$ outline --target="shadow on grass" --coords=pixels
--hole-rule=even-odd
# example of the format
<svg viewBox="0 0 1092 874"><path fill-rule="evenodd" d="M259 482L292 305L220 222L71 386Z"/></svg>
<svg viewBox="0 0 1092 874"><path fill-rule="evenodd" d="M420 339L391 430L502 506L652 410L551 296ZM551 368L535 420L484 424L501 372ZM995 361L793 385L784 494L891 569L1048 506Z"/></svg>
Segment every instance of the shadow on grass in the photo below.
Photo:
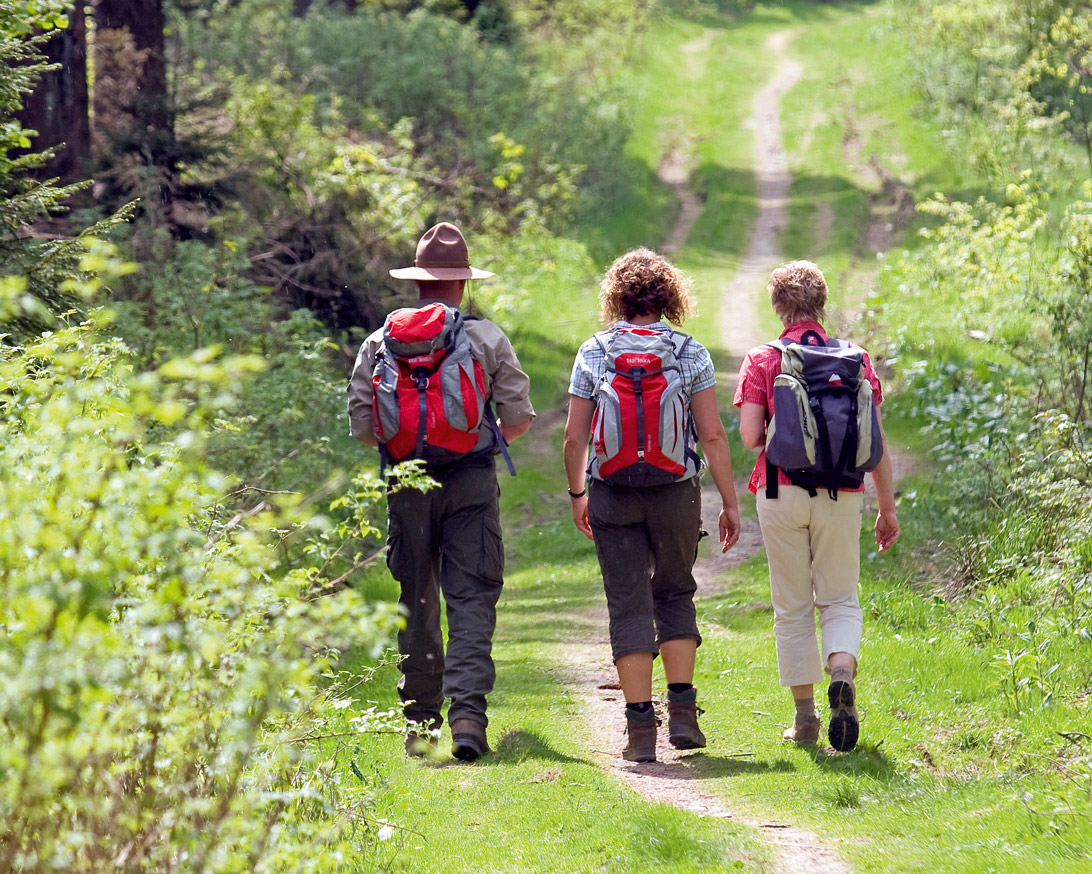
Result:
<svg viewBox="0 0 1092 874"><path fill-rule="evenodd" d="M743 754L718 754L705 751L693 753L682 757L673 762L657 762L633 765L633 770L637 773L647 773L663 779L700 781L709 779L730 777L746 774L794 773L797 769L792 762L782 759L771 761L757 760Z"/></svg>
<svg viewBox="0 0 1092 874"><path fill-rule="evenodd" d="M572 763L593 764L586 759L570 756L553 749L545 739L537 733L525 729L513 728L505 732L496 744L495 754L490 760L496 765L518 763L529 760L550 761L561 763Z"/></svg>
<svg viewBox="0 0 1092 874"><path fill-rule="evenodd" d="M480 767L497 767L521 764L528 761L551 762L559 764L582 764L594 767L594 763L587 759L571 756L557 751L539 734L524 729L514 728L506 731L495 744L494 752L472 763ZM432 768L466 767L466 763L454 759L440 758L428 763Z"/></svg>
<svg viewBox="0 0 1092 874"><path fill-rule="evenodd" d="M819 768L832 773L850 776L866 776L879 782L888 783L900 775L893 762L880 749L880 743L861 743L850 752L837 752L825 747L817 746L809 749L808 753Z"/></svg>

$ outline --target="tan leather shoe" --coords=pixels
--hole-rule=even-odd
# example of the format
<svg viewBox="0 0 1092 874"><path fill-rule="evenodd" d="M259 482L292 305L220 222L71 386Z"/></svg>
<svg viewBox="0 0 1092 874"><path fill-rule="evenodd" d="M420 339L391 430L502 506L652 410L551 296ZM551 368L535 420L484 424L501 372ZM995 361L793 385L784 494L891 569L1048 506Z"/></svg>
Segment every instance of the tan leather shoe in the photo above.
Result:
<svg viewBox="0 0 1092 874"><path fill-rule="evenodd" d="M783 738L788 741L799 744L817 744L821 729L821 723L817 713L810 716L797 715L793 723L783 733Z"/></svg>
<svg viewBox="0 0 1092 874"><path fill-rule="evenodd" d="M681 693L668 692L667 702L669 743L677 749L686 750L702 748L706 746L707 741L698 724L698 716L705 711L696 706L696 689L692 689Z"/></svg>
<svg viewBox="0 0 1092 874"><path fill-rule="evenodd" d="M627 743L621 754L626 761L637 762L656 762L657 727L659 722L654 710L650 710L644 713L626 710L626 725Z"/></svg>

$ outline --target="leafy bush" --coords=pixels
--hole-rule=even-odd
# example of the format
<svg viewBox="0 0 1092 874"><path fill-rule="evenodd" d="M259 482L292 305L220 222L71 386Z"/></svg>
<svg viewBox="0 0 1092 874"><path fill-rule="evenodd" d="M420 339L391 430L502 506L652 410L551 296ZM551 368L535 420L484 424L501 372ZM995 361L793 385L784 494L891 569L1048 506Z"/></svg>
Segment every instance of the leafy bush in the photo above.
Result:
<svg viewBox="0 0 1092 874"><path fill-rule="evenodd" d="M231 482L205 461L210 424L225 412L261 361L251 356L220 358L206 348L138 374L121 343L106 336L104 314L95 311L86 323L59 328L23 345L0 345L0 508L0 667L6 680L0 698L0 868L24 871L320 871L337 869L348 853L359 853L368 836L368 786L341 784L332 762L320 759L309 739L322 735L327 716L350 702L330 679L340 652L351 646L374 651L386 641L396 619L392 607L365 604L349 588L316 598L327 579L324 566L289 570L281 559L285 548L306 543L327 525L311 508L266 497L243 512L223 506ZM92 245L79 268L86 275L121 269L108 249ZM374 479L360 479L354 490L361 508L381 493ZM21 283L4 279L4 306L17 306ZM73 294L89 294L101 281L70 285ZM356 725L367 731L372 714L362 713Z"/></svg>
<svg viewBox="0 0 1092 874"><path fill-rule="evenodd" d="M233 355L255 354L264 366L238 387L237 405L213 420L206 448L212 464L230 472L248 487L311 492L326 480L330 470L352 465L352 459L340 457L332 436L344 433L344 375L337 365L344 353L329 340L325 329L306 309L288 313L272 299L269 290L246 278L248 263L241 246L229 240L217 245L197 241L173 242L162 229L150 234L140 227L128 240L128 252L138 252L146 269L115 284L111 307L117 315L110 329L124 340L138 369L155 369L174 356L212 347Z"/></svg>
<svg viewBox="0 0 1092 874"><path fill-rule="evenodd" d="M1072 202L1058 222L1050 217L1045 189L1024 173L1019 183L1007 186L1001 203L980 199L975 205L934 200L925 208L946 221L925 233L927 245L902 264L904 288L919 301L930 300L930 318L941 322L933 337L900 332L894 357L917 362L904 368L907 389L896 402L910 408L942 472L915 501L916 517L929 520L928 538L939 545L938 584L955 605L957 619L971 644L985 648L994 662L996 691L1016 718L1092 686L1092 593L1087 532L1092 528L1092 448L1089 444L1089 334L1088 281L1092 273L1092 248L1087 201Z"/></svg>

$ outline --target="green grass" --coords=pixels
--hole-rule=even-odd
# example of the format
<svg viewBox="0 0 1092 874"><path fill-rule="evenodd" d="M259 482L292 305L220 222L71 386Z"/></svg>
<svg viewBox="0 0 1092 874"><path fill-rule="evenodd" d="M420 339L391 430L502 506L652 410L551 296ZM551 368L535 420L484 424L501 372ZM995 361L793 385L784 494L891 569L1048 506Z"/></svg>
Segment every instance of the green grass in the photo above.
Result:
<svg viewBox="0 0 1092 874"><path fill-rule="evenodd" d="M852 754L792 748L779 740L780 729L791 719L790 695L778 688L764 560L758 556L735 574L724 594L701 602L703 628L714 627L699 653L699 682L708 712L703 723L716 752L744 756L747 763L719 776L710 764L710 784L754 816L778 816L838 840L840 851L855 871L1012 872L1031 870L1084 871L1092 852L1092 823L1078 816L1052 816L1051 811L1065 789L1048 772L1071 754L1057 733L1088 722L1088 704L1071 695L1067 703L1044 709L1035 704L1021 717L1014 717L998 689L999 673L990 650L969 644L959 616L945 604L921 598L900 581L865 576L862 587L865 627L859 687L863 740ZM1085 793L1083 811L1087 816L1091 800Z"/></svg>
<svg viewBox="0 0 1092 874"><path fill-rule="evenodd" d="M923 108L913 86L909 48L898 26L904 9L894 3L850 3L826 5L788 3L794 19L794 36L786 51L803 63L803 77L782 101L783 136L794 178L790 196L790 220L779 241L786 258L804 257L822 265L832 290L832 311L850 309L867 300L887 316L887 304L904 291L887 280L886 262L896 262L903 252L922 245L915 229L930 221L919 215L897 236L893 250L878 262L866 248L865 232L872 208L884 206L878 179L869 166L874 156L919 202L939 191L976 190L982 186L952 154ZM902 309L889 320L899 325Z"/></svg>
<svg viewBox="0 0 1092 874"><path fill-rule="evenodd" d="M397 825L386 840L372 843L376 864L386 872L587 872L708 872L754 868L752 860L762 854L743 829L645 801L603 773L583 736L580 708L565 683L564 674L548 656L571 639L574 620L602 598L595 561L582 537L556 523L548 523L510 539L517 566L508 573L497 629L497 687L490 699L490 737L496 753L472 766L455 764L446 754L446 735L436 763L409 761L402 756L400 736L387 734L362 735L353 754L341 760L342 779L352 779L350 757L364 776L376 775L371 817ZM387 666L368 687L368 698L381 708L394 707L394 671Z"/></svg>
<svg viewBox="0 0 1092 874"><path fill-rule="evenodd" d="M1016 579L994 599L948 605L931 595L942 546L926 537L937 530L936 508L911 497L920 482L901 482L904 538L891 555L875 556L868 517L862 534L864 633L860 687L862 743L850 754L787 746L779 736L791 713L790 696L777 683L767 569L761 553L730 573L721 591L698 605L704 635L697 676L710 748L685 760L686 775L700 791L718 795L741 816L799 824L835 846L857 874L1086 872L1092 858L1092 774L1088 746L1062 736L1092 725L1089 646L1057 627L1043 628L1050 656L1071 665L1049 702L1027 683L1018 698L993 622L1022 626L1037 615ZM498 684L489 704L496 755L473 766L406 761L397 735L364 735L353 762L374 785L372 815L398 826L352 871L718 871L769 866L769 851L749 830L648 803L598 770L561 656L603 598L594 552L570 522L556 426L514 444L518 478L500 477L509 566L496 637ZM701 315L686 327L702 340L715 336L716 293L733 272L755 211L749 136L737 123L750 112L750 95L772 69L761 48L768 33L793 26L798 32L788 51L801 53L811 72L784 100L784 131L797 176L790 223L781 242L788 255L806 255L826 266L838 301L873 299L883 327L950 337L956 354L967 355L951 316L960 300L898 288L898 271L860 262L858 250L871 193L844 165L845 119L852 117L865 149L881 152L916 194L935 186L967 186L941 155L934 132L911 109L900 45L884 5L788 3L741 20L664 23L649 44L645 67L636 73L639 124L629 151L640 185L586 236L591 260L602 265L633 244L656 245L671 221L671 199L653 176L661 154L685 135L695 157L693 181L708 196L706 212L677 262L694 276ZM536 307L512 314L508 325L543 415L562 403L575 345L595 328L594 279L539 288ZM927 458L929 442L897 397L884 419L891 439ZM395 674L388 666L367 689L380 707L393 707ZM830 237L812 236L816 203L827 201L836 217ZM379 572L367 583L375 596L393 596L390 579ZM746 473L754 457L733 442L737 476ZM567 313L561 330L543 331L542 316ZM684 64L671 61L686 44L698 47ZM917 475L923 485L932 475L923 461ZM743 513L753 515L753 498L743 495ZM725 410L730 435L736 440L733 412ZM338 762L342 779L352 779L346 760Z"/></svg>
<svg viewBox="0 0 1092 874"><path fill-rule="evenodd" d="M794 822L834 843L856 872L998 872L1087 870L1092 829L1086 819L1051 814L1066 789L1050 772L1070 754L1058 733L1088 727L1088 702L1071 693L1046 709L1031 699L1021 716L1013 713L1000 689L1003 678L990 647L976 643L966 614L911 590L888 559L868 559L868 532L862 596L865 629L859 699L863 718L862 744L851 754L792 747L779 740L792 709L787 691L778 687L765 563L761 553L731 574L722 593L699 602L704 639L697 670L710 748L686 761L687 776L743 816ZM744 831L647 803L598 771L559 659L569 641L582 636L587 611L603 602L592 548L564 517L565 502L555 497L541 508L540 524L508 532L509 569L497 630L498 687L490 702L495 756L475 766L421 765L401 759L399 737L379 736L360 742L359 766L383 773L374 813L402 828L381 849L391 853L389 870L624 871L711 871L761 856ZM369 688L383 706L393 706L393 674L389 671ZM1088 812L1088 798L1075 791L1073 801Z"/></svg>

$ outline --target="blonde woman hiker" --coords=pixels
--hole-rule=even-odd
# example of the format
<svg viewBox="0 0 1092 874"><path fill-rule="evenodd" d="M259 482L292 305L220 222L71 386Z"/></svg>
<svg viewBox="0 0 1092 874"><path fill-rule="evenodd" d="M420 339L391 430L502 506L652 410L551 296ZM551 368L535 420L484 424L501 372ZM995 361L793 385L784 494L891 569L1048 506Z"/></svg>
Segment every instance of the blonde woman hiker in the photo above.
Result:
<svg viewBox="0 0 1092 874"><path fill-rule="evenodd" d="M891 464L878 410L884 396L867 351L830 338L822 326L829 291L821 270L809 261L793 261L774 270L767 285L771 303L785 329L777 341L751 349L742 364L734 402L740 409L740 433L745 446L762 449L750 478L768 558L780 684L791 689L795 705L794 721L784 732L784 739L798 743L817 743L822 727L814 696L814 686L830 674L828 739L835 750L852 750L859 738L855 680L862 634L862 616L858 598L859 546L865 472L871 472L879 504L873 532L880 551L888 550L899 537ZM816 611L822 633L820 650L816 635Z"/></svg>
<svg viewBox="0 0 1092 874"><path fill-rule="evenodd" d="M623 255L612 264L601 284L602 319L609 327L581 345L571 375L569 408L564 440L564 459L574 523L595 545L605 586L612 653L625 701L627 743L621 755L630 762L655 762L659 721L653 705L652 673L655 656L662 656L667 685L668 741L677 749L703 748L707 741L698 724L697 692L693 684L697 648L701 642L693 598L696 587L692 571L701 532L701 473L707 466L723 502L717 523L723 552L738 542L740 522L728 442L716 407L714 366L706 349L692 337L674 330L691 312L687 279L662 257L643 247ZM695 443L704 451L704 463L697 453Z"/></svg>

